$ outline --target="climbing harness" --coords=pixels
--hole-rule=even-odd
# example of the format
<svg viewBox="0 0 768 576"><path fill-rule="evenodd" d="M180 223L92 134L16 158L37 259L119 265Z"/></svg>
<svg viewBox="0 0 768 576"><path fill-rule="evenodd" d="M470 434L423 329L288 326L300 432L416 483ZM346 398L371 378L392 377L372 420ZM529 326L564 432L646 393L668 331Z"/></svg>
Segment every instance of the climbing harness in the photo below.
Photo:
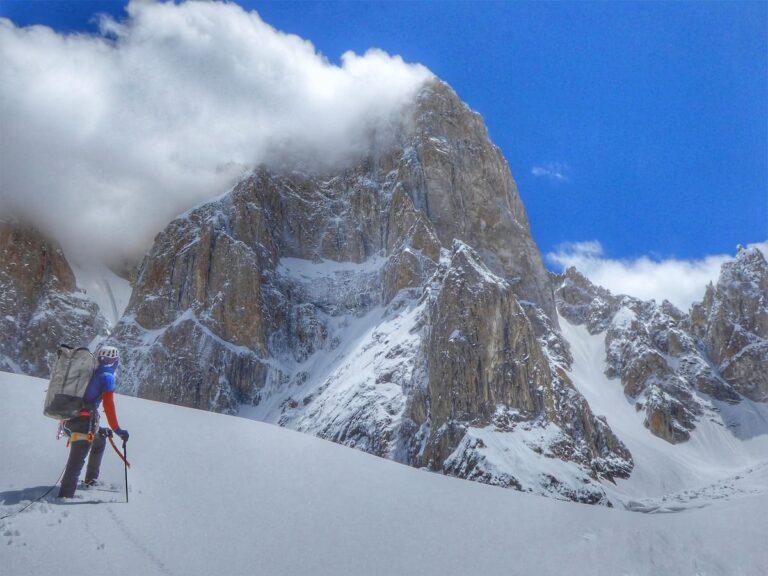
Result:
<svg viewBox="0 0 768 576"><path fill-rule="evenodd" d="M82 441L86 441L92 443L94 439L94 435L93 432L83 433L75 432L71 432L67 443L66 447L69 447L72 442Z"/></svg>

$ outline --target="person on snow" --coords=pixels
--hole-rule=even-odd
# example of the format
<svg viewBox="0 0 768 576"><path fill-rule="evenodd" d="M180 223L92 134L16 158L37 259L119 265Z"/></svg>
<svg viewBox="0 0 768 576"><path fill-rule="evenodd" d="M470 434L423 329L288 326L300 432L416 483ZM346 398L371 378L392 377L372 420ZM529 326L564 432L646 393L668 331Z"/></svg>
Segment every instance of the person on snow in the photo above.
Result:
<svg viewBox="0 0 768 576"><path fill-rule="evenodd" d="M90 452L85 478L85 484L90 486L96 484L108 436L114 431L125 443L129 437L128 432L120 428L115 411L113 395L115 384L115 371L119 363L119 354L117 348L110 346L102 346L97 353L98 365L87 387L84 398L87 408L81 411L79 415L63 423L65 431L70 438L70 452L58 497L63 498L73 498L86 457ZM106 428L99 427L99 406L102 402L111 431Z"/></svg>

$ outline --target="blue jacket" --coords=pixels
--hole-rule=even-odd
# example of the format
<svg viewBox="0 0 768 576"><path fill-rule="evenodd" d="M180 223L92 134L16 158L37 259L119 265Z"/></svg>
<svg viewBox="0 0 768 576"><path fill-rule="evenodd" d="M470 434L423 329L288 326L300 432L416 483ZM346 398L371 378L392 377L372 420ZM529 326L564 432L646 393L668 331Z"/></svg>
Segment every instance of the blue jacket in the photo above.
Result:
<svg viewBox="0 0 768 576"><path fill-rule="evenodd" d="M115 378L114 373L117 367L117 364L110 366L100 364L94 373L87 387L83 399L88 404L93 404L97 410L102 400L102 396L104 392L114 392L115 386Z"/></svg>

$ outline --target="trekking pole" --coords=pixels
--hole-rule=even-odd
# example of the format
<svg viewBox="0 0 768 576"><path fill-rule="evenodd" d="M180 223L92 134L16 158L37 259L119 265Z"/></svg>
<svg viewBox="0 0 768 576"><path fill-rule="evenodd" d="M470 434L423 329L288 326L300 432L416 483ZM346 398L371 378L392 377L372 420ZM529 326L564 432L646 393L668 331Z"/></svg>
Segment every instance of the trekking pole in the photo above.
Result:
<svg viewBox="0 0 768 576"><path fill-rule="evenodd" d="M125 486L126 504L129 500L128 495L128 472L127 449L127 441L123 439L123 445L122 443L123 451L124 462L125 480Z"/></svg>

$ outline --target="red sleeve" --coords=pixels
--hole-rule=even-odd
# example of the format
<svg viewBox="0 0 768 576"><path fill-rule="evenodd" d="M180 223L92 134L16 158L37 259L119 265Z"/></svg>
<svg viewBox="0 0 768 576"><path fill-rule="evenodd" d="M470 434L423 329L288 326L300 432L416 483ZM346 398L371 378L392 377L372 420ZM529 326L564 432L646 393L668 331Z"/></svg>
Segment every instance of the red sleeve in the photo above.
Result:
<svg viewBox="0 0 768 576"><path fill-rule="evenodd" d="M102 395L102 400L105 412L109 425L113 430L117 430L119 426L115 410L113 392L109 391L105 391Z"/></svg>

